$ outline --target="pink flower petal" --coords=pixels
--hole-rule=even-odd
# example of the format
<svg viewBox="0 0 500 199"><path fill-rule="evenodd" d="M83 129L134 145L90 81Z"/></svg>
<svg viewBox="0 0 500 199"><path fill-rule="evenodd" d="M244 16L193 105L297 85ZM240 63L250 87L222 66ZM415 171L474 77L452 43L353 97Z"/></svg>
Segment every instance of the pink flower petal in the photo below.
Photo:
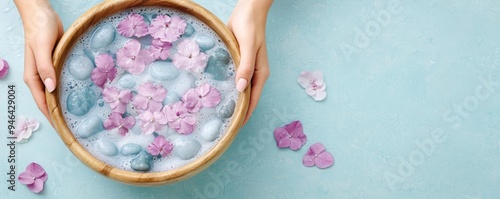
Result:
<svg viewBox="0 0 500 199"><path fill-rule="evenodd" d="M28 189L34 193L39 193L43 190L44 182L44 181L40 179L36 179L34 183L29 185L28 184Z"/></svg>
<svg viewBox="0 0 500 199"><path fill-rule="evenodd" d="M24 172L20 174L19 173L18 179L21 184L30 185L28 184L33 184L34 182L33 176L29 173L28 172Z"/></svg>
<svg viewBox="0 0 500 199"><path fill-rule="evenodd" d="M177 44L177 53L172 56L172 60L174 65L179 69L188 70L188 69L192 71L197 73L202 72L205 68L208 62L208 55L200 51L198 44L194 40L186 39Z"/></svg>
<svg viewBox="0 0 500 199"><path fill-rule="evenodd" d="M144 20L142 15L136 14L129 14L128 16L119 23L117 27L117 31L123 36L126 37L130 37L135 36L140 37L145 36L148 32L148 27Z"/></svg>
<svg viewBox="0 0 500 199"><path fill-rule="evenodd" d="M8 62L2 59L0 59L0 79L1 79L6 76L9 70L9 66Z"/></svg>
<svg viewBox="0 0 500 199"><path fill-rule="evenodd" d="M323 144L319 143L316 143L314 144L310 147L308 152L312 152L310 153L314 155L318 155L322 152L326 150L326 149Z"/></svg>
<svg viewBox="0 0 500 199"><path fill-rule="evenodd" d="M163 42L167 42L172 43L176 41L184 32L187 25L185 21L181 18L178 16L173 16L172 18L166 15L161 15L161 14L156 17L156 18L152 20L151 26L149 28L149 32L154 39L157 39Z"/></svg>
<svg viewBox="0 0 500 199"><path fill-rule="evenodd" d="M294 150L298 150L299 149L306 143L307 139L306 135L303 132L303 127L300 121L294 121L282 127L279 127L275 129L274 134L275 139L279 148L283 148L290 147L290 149Z"/></svg>
<svg viewBox="0 0 500 199"><path fill-rule="evenodd" d="M308 154L306 153L303 157L302 159L303 165L307 167L311 167L315 165L315 161L316 157L313 155Z"/></svg>
<svg viewBox="0 0 500 199"><path fill-rule="evenodd" d="M334 163L334 159L332 155L329 152L325 151L321 153L317 156L317 157L315 161L316 166L323 169L332 166Z"/></svg>

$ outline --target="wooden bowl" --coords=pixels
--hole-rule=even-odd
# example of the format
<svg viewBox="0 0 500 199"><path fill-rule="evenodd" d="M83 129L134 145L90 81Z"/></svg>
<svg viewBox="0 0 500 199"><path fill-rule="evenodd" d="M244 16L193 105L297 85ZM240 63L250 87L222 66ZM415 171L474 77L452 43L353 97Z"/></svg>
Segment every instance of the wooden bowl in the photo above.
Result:
<svg viewBox="0 0 500 199"><path fill-rule="evenodd" d="M61 109L59 97L61 85L52 93L46 92L47 103L53 122L54 127L65 144L76 157L86 165L101 174L115 180L128 184L144 186L174 183L191 177L205 169L217 160L231 144L241 127L247 111L250 94L250 88L239 94L232 120L225 133L221 136L219 141L207 152L193 161L179 168L173 170L158 172L136 172L119 169L106 164L99 160L87 151L76 139L66 123ZM206 24L215 31L225 44L233 59L235 66L239 65L240 57L236 40L233 35L227 28L223 22L207 10L200 6L188 0L143 0L139 1L123 0L116 0L114 1L106 1L99 4L92 8L75 21L62 37L55 50L53 56L53 61L56 73L57 79L60 80L62 68L71 49L83 34L101 20L126 9L142 6L161 6L175 9L193 16L197 18Z"/></svg>

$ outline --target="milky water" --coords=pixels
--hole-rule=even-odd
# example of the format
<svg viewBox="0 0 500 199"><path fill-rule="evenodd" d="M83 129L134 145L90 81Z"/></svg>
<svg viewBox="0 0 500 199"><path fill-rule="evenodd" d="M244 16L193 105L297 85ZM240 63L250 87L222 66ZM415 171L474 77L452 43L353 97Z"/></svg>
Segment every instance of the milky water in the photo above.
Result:
<svg viewBox="0 0 500 199"><path fill-rule="evenodd" d="M96 115L103 121L108 118L111 111L109 104L104 102L101 95L102 89L93 84L92 79L78 80L72 77L68 70L68 64L79 56L90 56L105 52L113 56L129 38L125 38L116 33L116 38L109 46L95 50L90 45L90 40L95 29L105 24L110 24L114 27L130 13L140 13L151 22L153 14L167 14L171 16L180 16L195 28L195 33L188 37L184 36L172 45L174 46L184 38L194 38L198 35L207 35L215 40L215 46L205 52L210 56L219 48L228 49L218 37L206 24L187 14L171 9L156 7L142 7L124 11L101 21L83 35L78 41L69 54L63 68L60 82L60 96L63 113L65 120L75 137L82 146L98 159L114 167L131 171L130 162L136 155L124 156L119 153L115 156L105 156L96 147L98 140L107 140L115 143L119 150L125 144L132 143L141 145L144 151L154 139L153 135L143 135L139 127L140 121L136 116L136 126L124 137L120 136L116 129L110 130L105 130L87 138L82 138L75 133L77 129L85 118ZM169 92L176 92L180 97L188 89L198 86L207 82L221 92L222 102L214 108L203 108L196 114L197 120L195 131L189 135L181 135L166 126L160 131L155 132L164 136L173 143L181 137L189 137L198 141L201 145L201 149L193 159L183 160L176 155L176 147L168 157L154 158L152 171L163 171L178 168L202 156L217 143L226 130L232 118L222 119L223 124L218 138L212 142L203 141L199 136L203 126L209 121L218 117L216 113L217 108L222 105L224 101L229 100L237 101L238 93L235 89L234 76L234 65L231 60L228 70L229 77L227 81L221 81L213 80L210 75L202 73L195 74L187 71L181 71L178 77L172 80L162 81L155 80L149 73L149 65L142 74L133 76L137 84L132 88L134 95L138 87L144 82L149 81L155 84L161 84ZM89 87L98 96L93 108L86 114L82 116L76 116L68 112L66 100L71 91L80 90ZM117 66L118 71L117 76L110 85L123 89L118 83L122 75L127 73ZM128 113L133 115L136 113L131 102L126 109ZM175 53L175 49L171 48L171 55ZM143 45L150 41L142 41Z"/></svg>

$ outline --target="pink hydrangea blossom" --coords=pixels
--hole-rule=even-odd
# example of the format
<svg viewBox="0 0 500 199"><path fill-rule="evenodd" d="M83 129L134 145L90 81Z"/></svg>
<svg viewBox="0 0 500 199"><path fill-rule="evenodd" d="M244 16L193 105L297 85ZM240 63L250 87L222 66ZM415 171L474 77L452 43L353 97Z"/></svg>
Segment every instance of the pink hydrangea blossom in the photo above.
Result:
<svg viewBox="0 0 500 199"><path fill-rule="evenodd" d="M149 31L148 26L144 20L144 16L137 14L133 13L131 14L130 14L117 25L117 30L122 36L127 37L133 37L131 36L141 37L147 35Z"/></svg>
<svg viewBox="0 0 500 199"><path fill-rule="evenodd" d="M145 110L158 111L162 108L162 104L166 97L167 91L163 86L159 84L157 85L152 85L154 84L150 82L146 82L139 86L137 95L134 98L132 104L133 102L134 107L139 110Z"/></svg>
<svg viewBox="0 0 500 199"><path fill-rule="evenodd" d="M134 127L136 121L134 116L129 116L124 118L123 119L121 114L114 112L110 114L109 118L104 121L103 125L106 130L118 129L118 131L121 136L124 136L130 131L128 130Z"/></svg>
<svg viewBox="0 0 500 199"><path fill-rule="evenodd" d="M309 149L303 157L303 165L309 167L316 165L317 167L322 169L327 168L333 165L334 163L334 159L332 155L327 151L323 144L319 143L314 143Z"/></svg>
<svg viewBox="0 0 500 199"><path fill-rule="evenodd" d="M211 86L207 83L205 83L199 86L200 87L190 89L182 96L182 100L183 100L187 109L192 113L197 112L203 107L213 107L220 103L221 99L221 95L219 91L215 88Z"/></svg>
<svg viewBox="0 0 500 199"><path fill-rule="evenodd" d="M166 116L168 121L168 125L179 133L182 134L191 134L194 130L196 119L195 115L191 114L186 107L184 102L180 101L177 102L171 105L165 106L162 110L162 111Z"/></svg>
<svg viewBox="0 0 500 199"><path fill-rule="evenodd" d="M102 92L103 100L109 104L113 112L117 112L117 113L121 114L125 113L127 106L127 104L131 101L133 96L130 90L119 90L118 88L111 86L105 88Z"/></svg>
<svg viewBox="0 0 500 199"><path fill-rule="evenodd" d="M27 166L25 171L19 174L18 179L20 183L28 186L28 189L34 193L40 193L44 188L44 184L46 180L47 182L48 176L44 169L38 164L34 162L32 162Z"/></svg>
<svg viewBox="0 0 500 199"><path fill-rule="evenodd" d="M156 18L152 20L151 26L149 28L149 32L154 39L158 39L163 42L167 42L172 43L176 41L185 31L187 25L185 21L181 17L177 16L169 17L168 15L164 15L160 14Z"/></svg>
<svg viewBox="0 0 500 199"><path fill-rule="evenodd" d="M32 133L38 129L40 124L38 120L34 118L33 119L29 119L25 117L21 116L17 118L16 122L16 126L14 131L14 135L16 138L16 142L27 142L32 135Z"/></svg>
<svg viewBox="0 0 500 199"><path fill-rule="evenodd" d="M159 111L153 112L147 111L142 112L144 113L139 114L139 116L138 116L141 121L140 127L143 133L147 135L152 134L153 132L162 130L163 128L167 123L167 119L163 113Z"/></svg>
<svg viewBox="0 0 500 199"><path fill-rule="evenodd" d="M173 148L173 144L170 141L166 140L164 136L160 135L156 137L155 137L154 141L147 147L147 152L152 155L155 156L160 155L163 157L164 157L170 154Z"/></svg>
<svg viewBox="0 0 500 199"><path fill-rule="evenodd" d="M155 60L151 53L148 49L141 49L141 45L139 41L132 39L124 43L124 47L123 47L118 50L116 54L117 60L117 65L132 74L137 75L142 73L147 65L151 64Z"/></svg>
<svg viewBox="0 0 500 199"><path fill-rule="evenodd" d="M281 148L286 148L288 147L293 150L297 150L299 149L306 143L307 139L306 135L303 132L303 127L300 121L294 121L289 124L285 125L286 126L276 128L274 132L274 136L278 147Z"/></svg>
<svg viewBox="0 0 500 199"><path fill-rule="evenodd" d="M98 86L102 88L107 81L113 81L116 75L117 69L116 71L114 60L109 54L103 53L96 56L95 55L95 60L96 68L94 68L91 74L91 78L94 83Z"/></svg>
<svg viewBox="0 0 500 199"><path fill-rule="evenodd" d="M305 88L306 93L312 97L315 101L321 101L325 99L327 94L326 93L326 84L323 79L323 74L319 71L310 72L306 71L303 71L297 79L299 84L304 88Z"/></svg>
<svg viewBox="0 0 500 199"><path fill-rule="evenodd" d="M166 60L170 55L170 51L169 51L172 46L172 44L167 42L163 42L158 39L154 39L152 42L152 44L149 49L152 55L156 60L160 59L162 60Z"/></svg>
<svg viewBox="0 0 500 199"><path fill-rule="evenodd" d="M177 53L172 56L173 63L178 69L189 70L196 72L203 72L208 62L208 57L205 53L200 51L199 45L193 40L186 39L177 44Z"/></svg>

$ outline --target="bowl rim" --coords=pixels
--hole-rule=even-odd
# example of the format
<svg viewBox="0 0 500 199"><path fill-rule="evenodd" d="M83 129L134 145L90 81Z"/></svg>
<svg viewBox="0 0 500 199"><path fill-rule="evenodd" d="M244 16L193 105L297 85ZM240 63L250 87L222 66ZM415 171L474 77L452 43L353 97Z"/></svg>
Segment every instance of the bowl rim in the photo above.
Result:
<svg viewBox="0 0 500 199"><path fill-rule="evenodd" d="M238 98L232 120L218 142L207 152L192 162L173 170L156 172L136 172L119 169L106 164L89 153L76 139L71 131L66 124L59 103L59 86L55 91L51 92L46 91L46 99L53 125L62 140L70 151L81 161L86 165L95 171L114 180L127 184L143 186L168 184L177 182L193 176L207 168L217 160L228 148L235 138L243 124L248 107L250 96L250 84L244 92L239 93ZM189 0L145 0L141 1L119 0L112 1L105 1L96 5L79 17L68 29L62 37L54 51L53 56L53 62L56 73L57 80L60 79L63 66L68 54L80 37L101 20L124 10L136 7L149 6L159 6L174 9L190 15L200 20L207 25L219 36L226 46L232 57L237 70L240 60L239 46L236 39L232 33L220 19L201 6Z"/></svg>

